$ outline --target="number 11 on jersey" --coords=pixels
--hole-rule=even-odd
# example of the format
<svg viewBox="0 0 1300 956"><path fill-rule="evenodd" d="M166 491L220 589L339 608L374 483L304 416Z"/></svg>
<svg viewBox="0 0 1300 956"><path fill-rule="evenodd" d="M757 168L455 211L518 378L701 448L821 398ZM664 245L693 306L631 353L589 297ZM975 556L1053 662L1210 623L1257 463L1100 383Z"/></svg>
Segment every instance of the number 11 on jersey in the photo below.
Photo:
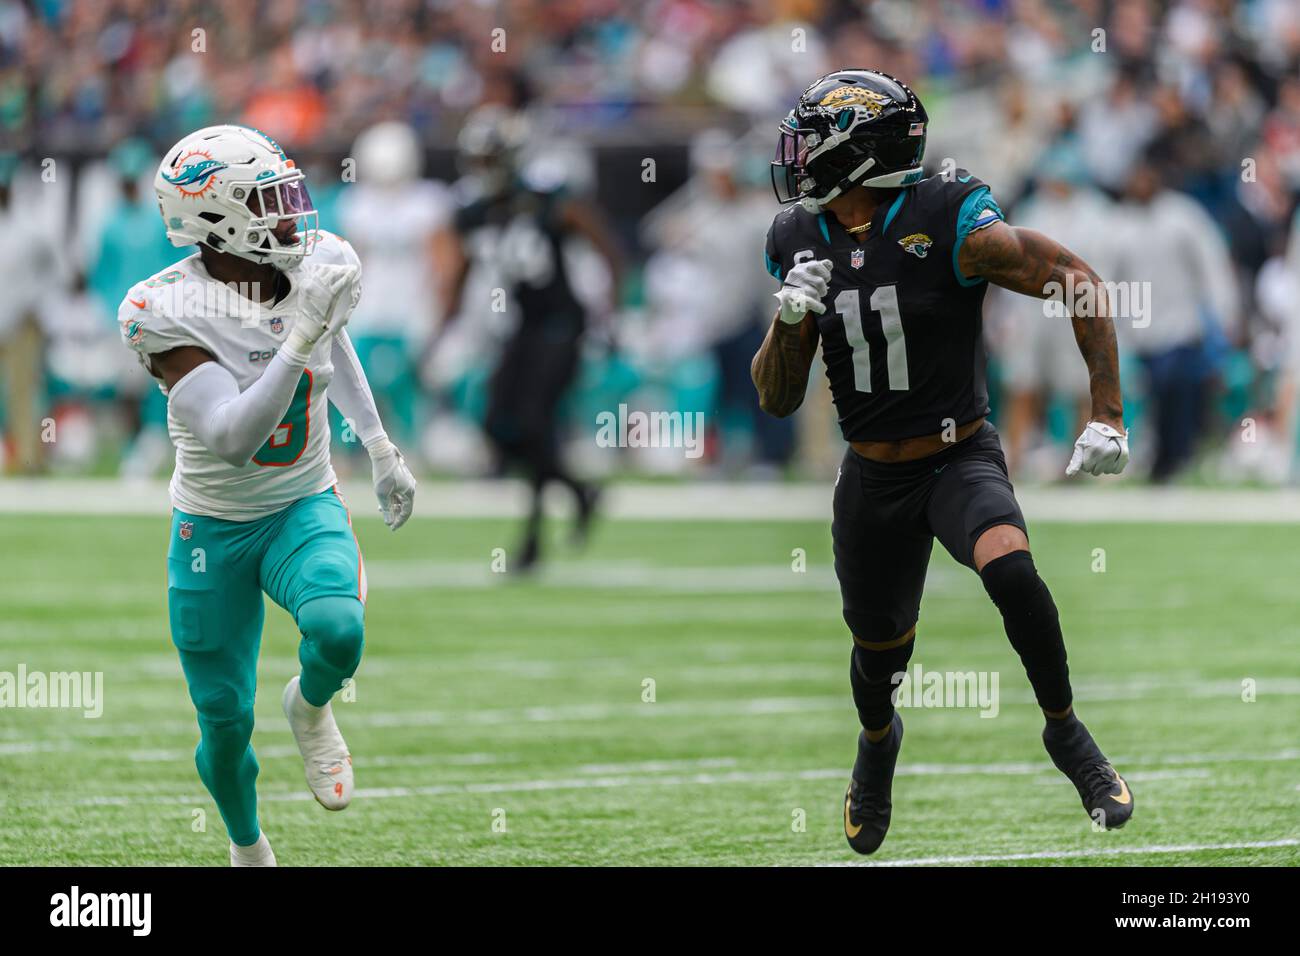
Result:
<svg viewBox="0 0 1300 956"><path fill-rule="evenodd" d="M896 287L891 285L873 289L867 303L870 314L879 315L886 346L888 386L891 391L905 391L909 389L907 354ZM852 351L855 383L857 391L872 392L870 350L864 329L858 289L845 289L836 296L833 305L835 311L844 321L846 339Z"/></svg>

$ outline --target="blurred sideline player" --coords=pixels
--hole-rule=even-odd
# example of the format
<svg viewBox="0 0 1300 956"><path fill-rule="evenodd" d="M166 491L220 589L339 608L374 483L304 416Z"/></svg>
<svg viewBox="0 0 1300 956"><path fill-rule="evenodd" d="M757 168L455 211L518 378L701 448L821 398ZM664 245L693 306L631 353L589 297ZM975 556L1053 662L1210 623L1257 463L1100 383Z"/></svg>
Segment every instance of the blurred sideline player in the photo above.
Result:
<svg viewBox="0 0 1300 956"><path fill-rule="evenodd" d="M1192 463L1205 432L1212 386L1230 336L1240 328L1240 298L1232 259L1217 222L1196 199L1167 185L1168 172L1146 155L1132 168L1109 239L1115 262L1114 280L1149 288L1149 321L1121 323L1120 331L1127 349L1143 364L1154 448L1150 479L1158 483L1169 482Z"/></svg>
<svg viewBox="0 0 1300 956"><path fill-rule="evenodd" d="M451 199L444 185L421 178L422 154L418 138L409 125L391 120L371 127L359 136L353 149L358 179L345 189L337 207L341 227L367 267L366 296L360 301L349 323L349 331L383 417L400 441L411 444L417 437L419 390L416 359L431 336L438 319L433 237L444 227L451 212Z"/></svg>
<svg viewBox="0 0 1300 956"><path fill-rule="evenodd" d="M120 334L167 394L169 431L177 449L171 487L173 514L167 565L170 624L202 735L194 757L200 777L217 804L230 837L231 865L275 865L274 853L259 826L255 785L259 767L251 746L257 662L264 615L263 591L292 614L299 629L301 672L286 685L282 700L314 797L329 810L345 809L354 791L351 758L331 711L330 699L360 664L366 584L361 557L329 458L328 400L351 422L373 461L375 488L385 522L395 530L410 516L416 483L384 429L344 327L360 295L360 262L346 240L319 230L303 174L271 138L250 128L225 124L196 131L166 153L154 182L168 237L176 247L199 243L199 251L131 288L119 308Z"/></svg>
<svg viewBox="0 0 1300 956"><path fill-rule="evenodd" d="M1115 334L1104 296L1090 309L1076 295L1101 284L1094 271L1051 238L1007 225L987 186L965 170L922 179L927 116L917 96L901 82L875 71L853 69L828 74L809 87L782 124L772 179L780 202L793 205L775 217L765 250L769 269L782 283L777 314L751 368L764 410L782 417L802 404L818 339L847 448L835 485L832 536L844 616L853 638L850 683L862 728L844 807L844 832L854 851L871 854L883 843L890 822L892 780L904 730L891 695L912 653L928 560L936 536L955 559L980 574L1045 714L1044 743L1055 765L1072 780L1089 815L1109 829L1124 825L1134 809L1130 792L1075 714L1057 609L1031 558L1024 518L1016 501L996 431L988 421L980 311L988 282L1045 299L1047 283L1073 284L1067 305L1091 381L1092 417L1076 444L1067 472L1118 473L1127 461Z"/></svg>
<svg viewBox="0 0 1300 956"><path fill-rule="evenodd" d="M656 335L670 359L708 350L716 363L718 379L712 417L717 421L720 441L719 463L733 471L742 459L735 448L752 436L751 458L766 470L782 466L790 459L794 446L794 423L760 413L749 376L749 363L764 334L768 322L766 281L751 248L764 237L770 221L770 197L744 175L749 152L745 144L719 128L697 134L690 146L691 175L686 185L659 205L643 220L644 241L656 248L646 265L643 281L646 299L655 320ZM710 295L699 295L699 289L708 287ZM671 363L689 369L688 363Z"/></svg>
<svg viewBox="0 0 1300 956"><path fill-rule="evenodd" d="M439 273L447 278L444 302L445 329L464 308L463 291L471 263L480 259L500 276L517 320L492 376L485 429L504 467L522 468L531 487L531 505L522 542L510 566L519 572L531 569L540 558L544 487L555 481L572 491L577 505L577 536L582 539L588 530L597 495L595 488L572 475L562 459L557 423L558 404L577 373L586 316L568 274L564 253L565 241L573 235L587 238L610 270L615 298L620 285L621 261L617 247L592 208L566 195L560 183L542 182L521 173L518 154L526 139L524 115L501 106L482 106L466 120L459 139L460 161L466 173L456 186L460 204L449 227L439 238ZM476 302L472 308L481 313L494 305Z"/></svg>

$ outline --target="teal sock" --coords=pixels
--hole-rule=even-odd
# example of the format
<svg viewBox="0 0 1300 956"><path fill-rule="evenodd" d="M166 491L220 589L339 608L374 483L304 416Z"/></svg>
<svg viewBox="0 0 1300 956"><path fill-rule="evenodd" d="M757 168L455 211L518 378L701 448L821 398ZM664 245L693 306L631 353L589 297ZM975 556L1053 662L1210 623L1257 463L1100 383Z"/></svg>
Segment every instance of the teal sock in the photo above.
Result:
<svg viewBox="0 0 1300 956"><path fill-rule="evenodd" d="M344 680L353 676L359 664L364 644L364 605L355 597L328 596L313 599L298 609L297 623L302 634L299 650L301 669L300 689L304 699L314 706L324 706L341 687Z"/></svg>

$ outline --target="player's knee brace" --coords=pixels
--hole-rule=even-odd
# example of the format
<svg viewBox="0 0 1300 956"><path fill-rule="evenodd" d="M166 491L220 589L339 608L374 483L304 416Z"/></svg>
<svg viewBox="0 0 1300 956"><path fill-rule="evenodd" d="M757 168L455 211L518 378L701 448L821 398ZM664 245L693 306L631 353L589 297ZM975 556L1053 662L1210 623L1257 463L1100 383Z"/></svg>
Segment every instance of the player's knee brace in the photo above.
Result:
<svg viewBox="0 0 1300 956"><path fill-rule="evenodd" d="M898 682L897 675L905 671L915 646L914 626L906 631L907 640L896 644L892 641L879 642L879 646L865 646L856 639L852 653L850 677L854 700L862 726L867 730L878 730L887 726L894 717L893 694Z"/></svg>
<svg viewBox="0 0 1300 956"><path fill-rule="evenodd" d="M1050 711L1062 711L1070 707L1071 699L1065 648L1059 622L1058 612L1049 590L1038 574L1029 551L1014 551L988 562L980 572L985 589L1002 615L1007 636L1022 662L1041 707Z"/></svg>
<svg viewBox="0 0 1300 956"><path fill-rule="evenodd" d="M302 634L314 652L327 665L350 676L359 664L364 644L364 607L358 599L350 597L322 597L309 602L299 609L298 622Z"/></svg>
<svg viewBox="0 0 1300 956"><path fill-rule="evenodd" d="M986 590L1000 610L1007 606L1013 607L1030 599L1043 586L1030 552L1017 549L988 562L979 573Z"/></svg>

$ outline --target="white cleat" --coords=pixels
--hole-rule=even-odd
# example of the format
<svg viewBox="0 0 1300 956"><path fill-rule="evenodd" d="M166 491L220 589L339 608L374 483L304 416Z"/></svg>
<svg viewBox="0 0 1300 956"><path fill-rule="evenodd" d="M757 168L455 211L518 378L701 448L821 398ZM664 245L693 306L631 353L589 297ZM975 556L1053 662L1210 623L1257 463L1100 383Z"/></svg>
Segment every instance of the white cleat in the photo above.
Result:
<svg viewBox="0 0 1300 956"><path fill-rule="evenodd" d="M295 675L287 684L282 699L283 709L304 761L307 782L317 801L328 810L343 810L350 802L353 791L353 776L352 761L345 742L337 726L329 703L319 708L304 700L299 687L300 677Z"/></svg>
<svg viewBox="0 0 1300 956"><path fill-rule="evenodd" d="M261 833L258 840L255 844L245 847L230 843L230 866L235 867L277 867L276 859L265 833Z"/></svg>

